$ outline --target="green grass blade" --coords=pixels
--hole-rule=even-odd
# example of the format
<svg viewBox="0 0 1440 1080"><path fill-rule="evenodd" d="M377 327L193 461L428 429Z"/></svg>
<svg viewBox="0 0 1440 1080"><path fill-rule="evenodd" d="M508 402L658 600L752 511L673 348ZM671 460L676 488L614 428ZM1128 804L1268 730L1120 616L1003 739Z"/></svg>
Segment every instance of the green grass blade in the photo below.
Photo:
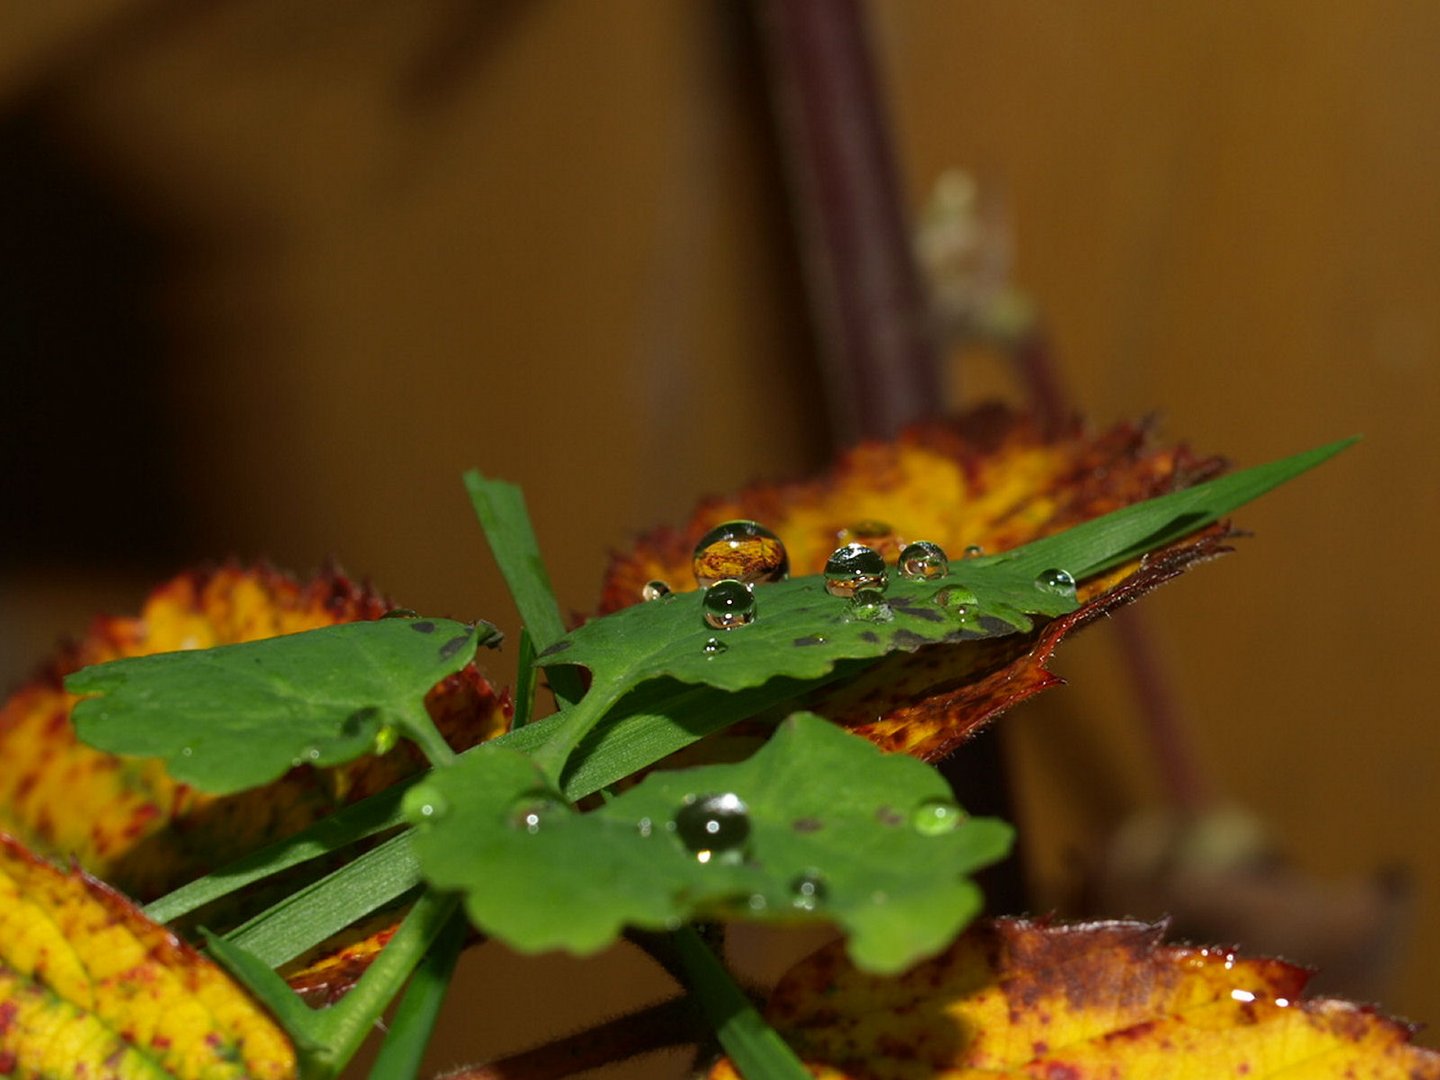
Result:
<svg viewBox="0 0 1440 1080"><path fill-rule="evenodd" d="M1009 565L1035 574L1052 567L1064 569L1078 579L1098 574L1174 542L1222 518L1244 504L1328 460L1358 440L1352 437L1118 510L1000 556Z"/></svg>
<svg viewBox="0 0 1440 1080"><path fill-rule="evenodd" d="M715 956L691 927L684 927L674 935L678 955L698 1004L736 1068L746 1080L809 1080L811 1074L775 1030L767 1024Z"/></svg>
<svg viewBox="0 0 1440 1080"><path fill-rule="evenodd" d="M300 890L224 937L274 968L292 959L374 911L398 899L419 883L418 865L411 849L411 833L399 834L336 871Z"/></svg>
<svg viewBox="0 0 1440 1080"><path fill-rule="evenodd" d="M413 1080L418 1073L468 931L468 925L462 912L452 913L436 940L417 967L389 1025L388 1033L370 1072L371 1080Z"/></svg>

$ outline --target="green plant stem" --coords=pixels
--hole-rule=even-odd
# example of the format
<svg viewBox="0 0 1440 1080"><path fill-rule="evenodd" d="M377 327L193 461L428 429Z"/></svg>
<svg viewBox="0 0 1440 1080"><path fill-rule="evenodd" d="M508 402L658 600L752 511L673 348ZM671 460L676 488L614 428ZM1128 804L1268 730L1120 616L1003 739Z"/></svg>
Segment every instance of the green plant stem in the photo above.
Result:
<svg viewBox="0 0 1440 1080"><path fill-rule="evenodd" d="M468 931L468 922L458 906L450 915L430 948L416 969L391 1021L388 1033L371 1069L370 1080L413 1080L417 1075Z"/></svg>
<svg viewBox="0 0 1440 1080"><path fill-rule="evenodd" d="M809 1080L810 1073L776 1031L768 1025L694 929L687 926L675 933L675 944L690 987L703 1014L715 1031L721 1044L742 1076L749 1080Z"/></svg>
<svg viewBox="0 0 1440 1080"><path fill-rule="evenodd" d="M454 763L456 755L436 726L422 702L404 718L404 730L420 749L433 767L444 767Z"/></svg>

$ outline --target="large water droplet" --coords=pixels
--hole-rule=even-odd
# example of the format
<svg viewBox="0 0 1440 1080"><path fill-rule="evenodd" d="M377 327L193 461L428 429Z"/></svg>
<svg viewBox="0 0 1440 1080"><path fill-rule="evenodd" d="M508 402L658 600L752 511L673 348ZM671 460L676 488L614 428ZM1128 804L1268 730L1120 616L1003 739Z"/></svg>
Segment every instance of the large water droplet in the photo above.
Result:
<svg viewBox="0 0 1440 1080"><path fill-rule="evenodd" d="M541 831L547 821L553 819L556 815L566 813L566 809L560 802L544 797L530 797L518 803L513 807L509 816L509 821L512 827L523 830L532 835Z"/></svg>
<svg viewBox="0 0 1440 1080"><path fill-rule="evenodd" d="M728 650L728 646L722 641L711 636L702 647L702 651L707 657L711 657L722 654Z"/></svg>
<svg viewBox="0 0 1440 1080"><path fill-rule="evenodd" d="M750 820L746 804L733 792L715 795L687 797L674 819L678 836L699 862L736 861L741 857L750 832Z"/></svg>
<svg viewBox="0 0 1440 1080"><path fill-rule="evenodd" d="M747 520L733 520L718 525L703 536L694 549L692 567L697 583L702 587L709 587L725 579L734 579L749 585L779 581L788 576L789 566L788 555L783 544L773 532L756 522Z"/></svg>
<svg viewBox="0 0 1440 1080"><path fill-rule="evenodd" d="M815 911L828 896L828 886L822 874L815 870L810 870L794 879L789 886L792 899L792 906L802 911Z"/></svg>
<svg viewBox="0 0 1440 1080"><path fill-rule="evenodd" d="M642 588L641 593L642 600L647 602L657 600L671 596L672 592L668 584L661 580L656 579L648 581Z"/></svg>
<svg viewBox="0 0 1440 1080"><path fill-rule="evenodd" d="M426 783L420 783L409 789L402 798L401 808L402 816L414 826L438 820L449 812L450 806L448 798L437 789Z"/></svg>
<svg viewBox="0 0 1440 1080"><path fill-rule="evenodd" d="M918 541L907 546L901 551L898 561L899 572L905 577L912 579L931 580L941 578L947 575L949 570L949 560L945 552L939 545L926 541Z"/></svg>
<svg viewBox="0 0 1440 1080"><path fill-rule="evenodd" d="M955 618L963 619L969 617L973 614L979 599L973 591L962 585L951 585L938 590L931 598L931 602L939 606Z"/></svg>
<svg viewBox="0 0 1440 1080"><path fill-rule="evenodd" d="M826 562L824 570L826 591L835 596L849 597L859 590L864 589L884 590L888 583L888 574L883 556L873 548L853 543L835 550Z"/></svg>
<svg viewBox="0 0 1440 1080"><path fill-rule="evenodd" d="M1050 568L1041 572L1035 580L1035 587L1042 591L1073 598L1076 590L1076 584L1072 575L1063 569Z"/></svg>
<svg viewBox="0 0 1440 1080"><path fill-rule="evenodd" d="M965 817L964 811L952 801L937 798L924 801L911 814L911 824L918 833L925 836L939 836L951 832L961 824Z"/></svg>
<svg viewBox="0 0 1440 1080"><path fill-rule="evenodd" d="M756 614L756 604L754 595L750 587L736 579L726 579L717 582L706 589L702 602L702 610L705 623L712 628L728 630L754 621Z"/></svg>
<svg viewBox="0 0 1440 1080"><path fill-rule="evenodd" d="M870 622L888 622L894 620L894 614L882 593L875 589L862 589L855 592L851 598L848 614L850 618Z"/></svg>

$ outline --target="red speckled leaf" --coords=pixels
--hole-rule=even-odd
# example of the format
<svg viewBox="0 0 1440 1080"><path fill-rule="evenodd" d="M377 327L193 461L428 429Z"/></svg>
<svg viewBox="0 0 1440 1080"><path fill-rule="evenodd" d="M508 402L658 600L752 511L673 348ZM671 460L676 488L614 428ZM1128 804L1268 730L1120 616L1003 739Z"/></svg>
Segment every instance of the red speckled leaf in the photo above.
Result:
<svg viewBox="0 0 1440 1080"><path fill-rule="evenodd" d="M853 539L880 548L892 561L902 544L921 539L938 543L955 559L971 544L994 554L1131 504L1210 479L1224 468L1220 459L1196 457L1185 448L1152 448L1144 427L1127 423L1095 436L1077 426L1049 436L1024 417L989 406L952 421L913 427L892 443L865 442L843 456L827 474L807 482L754 486L735 496L704 501L683 529L661 527L641 537L630 552L613 558L602 592L602 613L638 602L645 582L660 578L676 589L695 588L690 559L696 541L717 523L734 518L756 519L779 535L789 553L792 575L820 573L831 550ZM1224 552L1228 530L1215 525L1155 555L1081 584L1081 609L1025 635L960 645L938 645L888 657L861 678L815 698L807 706L885 746L929 759L942 757L987 719L1059 681L1045 666L1064 635L1202 560Z"/></svg>
<svg viewBox="0 0 1440 1080"><path fill-rule="evenodd" d="M99 618L81 641L65 649L37 679L14 694L0 711L0 825L32 847L63 857L75 857L85 868L139 899L152 899L263 844L302 829L333 810L383 788L420 768L420 755L405 742L384 757L368 757L337 769L296 768L271 787L217 799L172 781L157 760L117 757L77 743L69 717L75 698L62 690L61 679L79 668L115 658L249 641L333 624L380 617L391 606L377 594L332 571L303 584L272 569L230 566L182 574L152 592L138 618ZM458 749L501 733L508 724L509 696L497 695L472 665L436 688L426 701L442 731Z"/></svg>
<svg viewBox="0 0 1440 1080"><path fill-rule="evenodd" d="M1341 1001L1302 999L1309 972L1279 960L1238 958L1232 951L1161 945L1164 927L1131 922L1056 925L1006 919L978 924L941 955L897 977L875 977L854 970L839 945L827 947L787 972L772 995L765 1015L820 1079L890 1080L933 1077L949 1080L1095 1080L1131 1077L1203 1080L1225 1077L1371 1080L1440 1078L1440 1054L1411 1044L1409 1029L1366 1008ZM710 1080L736 1080L734 1068L722 1061Z"/></svg>
<svg viewBox="0 0 1440 1080"><path fill-rule="evenodd" d="M147 918L125 898L82 872L64 873L31 855L18 843L0 833L0 1075L27 1078L111 1077L115 1080L247 1080L288 1080L297 1074L293 1049L280 1029L224 972Z"/></svg>

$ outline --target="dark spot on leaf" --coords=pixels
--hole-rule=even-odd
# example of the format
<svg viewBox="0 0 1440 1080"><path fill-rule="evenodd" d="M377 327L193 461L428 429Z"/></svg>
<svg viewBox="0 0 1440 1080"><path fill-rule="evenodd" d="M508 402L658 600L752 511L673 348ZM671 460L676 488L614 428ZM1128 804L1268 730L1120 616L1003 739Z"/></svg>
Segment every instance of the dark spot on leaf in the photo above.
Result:
<svg viewBox="0 0 1440 1080"><path fill-rule="evenodd" d="M439 651L439 657L442 661L451 660L465 645L473 640L471 634L463 634L450 639L442 645Z"/></svg>
<svg viewBox="0 0 1440 1080"><path fill-rule="evenodd" d="M356 710L346 717L342 724L341 733L347 737L352 737L360 734L364 725L377 716L379 710L374 705Z"/></svg>
<svg viewBox="0 0 1440 1080"><path fill-rule="evenodd" d="M826 640L823 636L817 635L809 635L792 640L794 646L808 646L824 644Z"/></svg>
<svg viewBox="0 0 1440 1080"><path fill-rule="evenodd" d="M892 640L896 647L902 649L915 649L930 644L930 639L905 628L896 630Z"/></svg>
<svg viewBox="0 0 1440 1080"><path fill-rule="evenodd" d="M427 620L424 620L411 623L411 629L417 632L426 634L433 633L436 628L435 623Z"/></svg>
<svg viewBox="0 0 1440 1080"><path fill-rule="evenodd" d="M890 805L883 805L876 809L875 818L879 823L888 826L897 827L905 823L905 815Z"/></svg>
<svg viewBox="0 0 1440 1080"><path fill-rule="evenodd" d="M946 616L940 611L932 607L897 606L893 606L893 610L902 615L930 622L942 622Z"/></svg>
<svg viewBox="0 0 1440 1080"><path fill-rule="evenodd" d="M570 648L572 643L568 640L559 640L537 654L541 657L557 654Z"/></svg>
<svg viewBox="0 0 1440 1080"><path fill-rule="evenodd" d="M813 817L807 817L794 820L791 827L795 831L801 833L809 833L817 831L823 827L823 823L820 820Z"/></svg>

